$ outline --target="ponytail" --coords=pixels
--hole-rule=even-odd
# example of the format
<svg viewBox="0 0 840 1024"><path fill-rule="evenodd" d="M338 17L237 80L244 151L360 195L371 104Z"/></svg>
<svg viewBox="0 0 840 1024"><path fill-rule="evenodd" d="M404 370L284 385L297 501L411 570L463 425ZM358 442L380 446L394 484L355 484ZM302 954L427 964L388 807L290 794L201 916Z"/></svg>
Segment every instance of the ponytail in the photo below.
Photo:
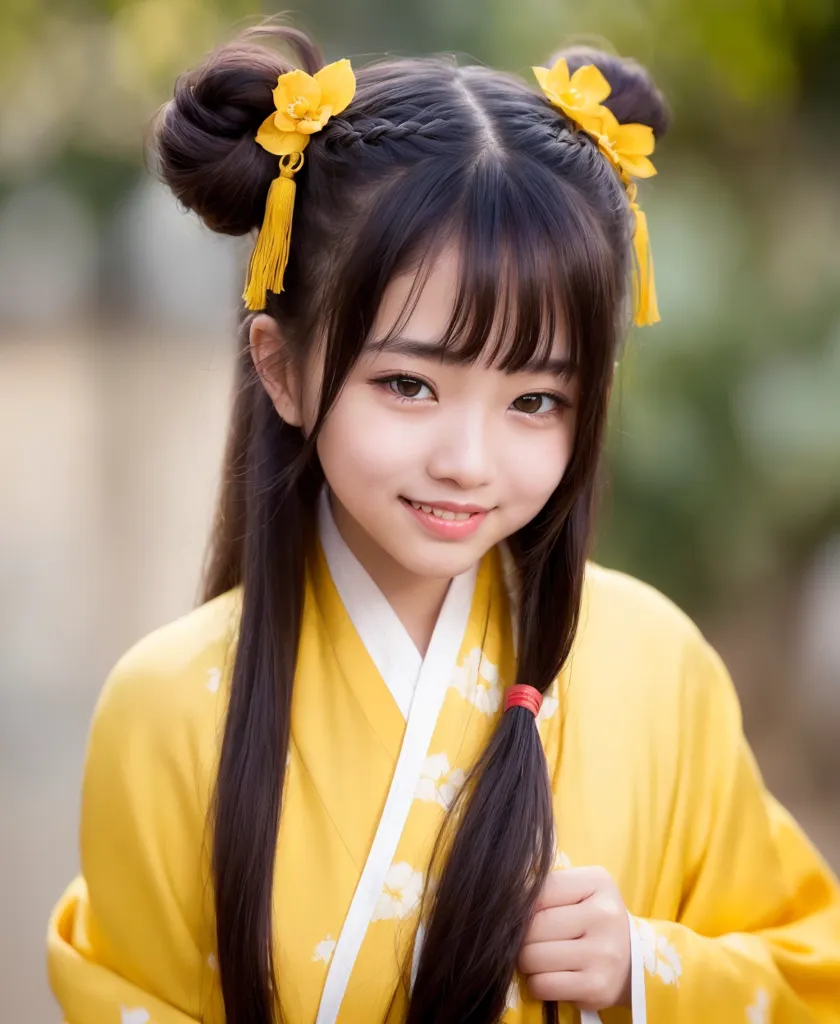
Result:
<svg viewBox="0 0 840 1024"><path fill-rule="evenodd" d="M496 732L453 803L433 851L431 876L440 870L439 881L420 909L427 923L406 1024L488 1024L502 1017L517 958L538 896L553 863L556 843L551 790L546 760L534 714L525 707L511 707L502 714ZM539 523L529 524L517 538L519 568L524 582L519 623L520 643L516 681L545 693L567 658L576 631L589 531L589 489L585 490L568 515L549 554L539 556ZM558 1021L556 1004L545 1004L543 1020L550 1024ZM552 515L563 517L561 508Z"/></svg>

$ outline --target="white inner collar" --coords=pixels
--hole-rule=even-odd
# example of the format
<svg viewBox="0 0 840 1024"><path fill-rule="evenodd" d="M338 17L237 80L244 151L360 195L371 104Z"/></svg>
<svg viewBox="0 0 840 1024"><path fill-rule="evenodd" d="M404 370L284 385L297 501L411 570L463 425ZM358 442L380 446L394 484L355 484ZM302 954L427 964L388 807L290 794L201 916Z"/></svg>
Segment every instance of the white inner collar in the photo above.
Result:
<svg viewBox="0 0 840 1024"><path fill-rule="evenodd" d="M319 531L329 570L349 617L406 720L405 731L389 791L375 835L329 965L315 1024L335 1024L358 954L363 943L406 824L443 702L452 678L470 616L478 565L452 579L424 659L420 654L388 602L341 538L332 516L326 487L319 500Z"/></svg>
<svg viewBox="0 0 840 1024"><path fill-rule="evenodd" d="M321 489L318 504L318 530L330 574L352 623L404 718L408 717L423 662L423 658L401 621L381 591L342 538L331 511L328 486ZM468 585L470 602L476 575L474 567L457 579ZM450 602L445 602L440 617L446 615Z"/></svg>

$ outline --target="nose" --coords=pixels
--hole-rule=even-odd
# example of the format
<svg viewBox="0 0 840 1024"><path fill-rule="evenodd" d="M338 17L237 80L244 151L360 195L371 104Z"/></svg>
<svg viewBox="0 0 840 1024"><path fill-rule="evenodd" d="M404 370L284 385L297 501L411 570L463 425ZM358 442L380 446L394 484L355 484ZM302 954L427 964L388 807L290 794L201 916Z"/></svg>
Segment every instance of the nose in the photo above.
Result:
<svg viewBox="0 0 840 1024"><path fill-rule="evenodd" d="M460 489L474 491L490 483L494 474L494 447L488 423L481 409L476 407L466 409L460 407L452 410L449 416L440 418L437 424L428 464L428 472L433 479L456 484Z"/></svg>

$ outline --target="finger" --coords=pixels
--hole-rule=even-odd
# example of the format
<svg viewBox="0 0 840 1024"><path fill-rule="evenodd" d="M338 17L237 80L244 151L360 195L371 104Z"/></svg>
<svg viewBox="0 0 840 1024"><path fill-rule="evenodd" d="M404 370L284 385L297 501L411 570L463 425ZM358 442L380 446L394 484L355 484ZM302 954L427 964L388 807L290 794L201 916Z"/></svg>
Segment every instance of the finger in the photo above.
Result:
<svg viewBox="0 0 840 1024"><path fill-rule="evenodd" d="M581 902L590 897L604 885L610 878L605 869L596 866L592 867L571 868L550 872L535 905L536 911L555 906L564 906Z"/></svg>
<svg viewBox="0 0 840 1024"><path fill-rule="evenodd" d="M548 973L581 971L592 958L586 943L580 940L561 940L526 944L522 947L517 961L517 965L521 973L528 976Z"/></svg>
<svg viewBox="0 0 840 1024"><path fill-rule="evenodd" d="M540 942L555 940L569 940L581 938L586 934L586 926L591 912L585 904L576 903L568 906L552 907L538 911L533 917L525 937L524 943Z"/></svg>
<svg viewBox="0 0 840 1024"><path fill-rule="evenodd" d="M553 1001L570 1004L585 1010L596 1011L604 1009L610 1004L598 986L598 978L590 971L577 971L549 972L527 977L527 987L534 998L545 1002Z"/></svg>
<svg viewBox="0 0 840 1024"><path fill-rule="evenodd" d="M527 976L527 987L532 997L536 1000L546 1002L559 1002L573 1004L577 1003L584 997L583 993L586 986L584 971L569 971L559 972L555 971Z"/></svg>

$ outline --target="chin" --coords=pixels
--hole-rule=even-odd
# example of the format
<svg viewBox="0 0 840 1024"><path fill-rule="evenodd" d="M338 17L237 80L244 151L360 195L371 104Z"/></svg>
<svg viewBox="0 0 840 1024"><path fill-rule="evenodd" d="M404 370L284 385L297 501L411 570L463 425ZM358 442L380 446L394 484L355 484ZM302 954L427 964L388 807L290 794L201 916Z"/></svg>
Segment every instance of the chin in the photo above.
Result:
<svg viewBox="0 0 840 1024"><path fill-rule="evenodd" d="M430 550L408 550L404 547L393 555L407 571L419 577L448 579L466 572L481 559L488 549L483 545L477 547L452 544L448 545L438 544Z"/></svg>

